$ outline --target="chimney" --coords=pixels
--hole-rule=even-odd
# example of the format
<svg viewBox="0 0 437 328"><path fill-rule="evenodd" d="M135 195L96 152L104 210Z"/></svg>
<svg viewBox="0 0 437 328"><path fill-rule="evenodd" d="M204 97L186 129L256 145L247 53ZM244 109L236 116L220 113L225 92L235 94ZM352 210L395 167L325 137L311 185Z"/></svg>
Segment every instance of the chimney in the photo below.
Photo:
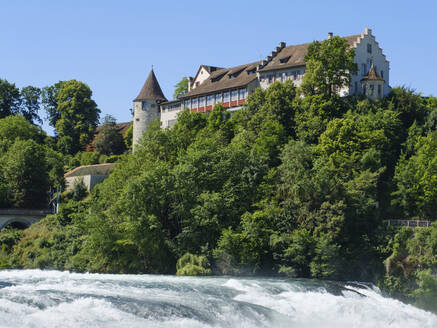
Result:
<svg viewBox="0 0 437 328"><path fill-rule="evenodd" d="M272 58L276 56L277 55L277 51L273 51L272 50L271 55Z"/></svg>
<svg viewBox="0 0 437 328"><path fill-rule="evenodd" d="M279 46L277 46L275 49L276 52L278 53L283 49Z"/></svg>
<svg viewBox="0 0 437 328"><path fill-rule="evenodd" d="M333 32L329 32L328 35L328 39L332 39L333 36Z"/></svg>
<svg viewBox="0 0 437 328"><path fill-rule="evenodd" d="M268 61L266 62L270 62L272 60L272 56L267 56L266 60Z"/></svg>
<svg viewBox="0 0 437 328"><path fill-rule="evenodd" d="M369 35L373 34L372 33L372 30L370 28L366 27L365 28L364 34Z"/></svg>
<svg viewBox="0 0 437 328"><path fill-rule="evenodd" d="M285 48L286 44L285 42L280 42L279 46L281 49Z"/></svg>

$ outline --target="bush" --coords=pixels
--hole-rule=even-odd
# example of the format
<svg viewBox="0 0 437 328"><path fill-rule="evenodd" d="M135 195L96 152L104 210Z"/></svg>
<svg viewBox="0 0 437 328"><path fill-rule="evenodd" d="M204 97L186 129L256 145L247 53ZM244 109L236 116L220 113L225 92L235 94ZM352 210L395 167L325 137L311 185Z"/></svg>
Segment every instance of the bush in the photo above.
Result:
<svg viewBox="0 0 437 328"><path fill-rule="evenodd" d="M187 253L181 257L177 262L176 268L177 270L176 275L183 276L203 276L212 274L209 268L209 262L205 256L199 256Z"/></svg>

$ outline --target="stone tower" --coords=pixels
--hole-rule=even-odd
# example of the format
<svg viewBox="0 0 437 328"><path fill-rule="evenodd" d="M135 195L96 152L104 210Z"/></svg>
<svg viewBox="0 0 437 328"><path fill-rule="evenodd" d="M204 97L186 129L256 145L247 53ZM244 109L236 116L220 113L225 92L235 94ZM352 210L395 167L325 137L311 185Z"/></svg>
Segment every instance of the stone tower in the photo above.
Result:
<svg viewBox="0 0 437 328"><path fill-rule="evenodd" d="M363 93L365 96L372 100L381 99L384 97L384 86L385 82L383 78L378 75L373 65L373 63L367 75L362 78L361 82Z"/></svg>
<svg viewBox="0 0 437 328"><path fill-rule="evenodd" d="M138 96L133 100L134 106L133 133L133 151L135 151L135 147L138 143L142 135L150 121L157 117L160 117L160 103L167 100L164 95L161 89L153 70L152 69Z"/></svg>

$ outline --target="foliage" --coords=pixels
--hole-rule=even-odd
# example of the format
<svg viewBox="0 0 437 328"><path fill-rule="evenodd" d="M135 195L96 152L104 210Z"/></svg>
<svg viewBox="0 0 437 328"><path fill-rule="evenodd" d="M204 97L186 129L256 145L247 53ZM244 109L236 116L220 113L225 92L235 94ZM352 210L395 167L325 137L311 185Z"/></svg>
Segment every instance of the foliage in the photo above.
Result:
<svg viewBox="0 0 437 328"><path fill-rule="evenodd" d="M20 89L21 103L21 114L25 117L27 121L33 124L37 123L41 124L43 123L41 119L38 114L40 107L41 89L32 86L28 86Z"/></svg>
<svg viewBox="0 0 437 328"><path fill-rule="evenodd" d="M308 48L307 53L304 58L306 64L306 68L301 87L304 94L308 96L321 94L330 97L344 87L350 85L350 75L356 73L357 68L354 62L355 52L354 48L349 47L347 40L336 36L321 42L315 40Z"/></svg>
<svg viewBox="0 0 437 328"><path fill-rule="evenodd" d="M68 81L61 81L49 87L44 88L42 94L42 101L47 113L50 125L56 129L58 139L57 144L58 149L65 154L74 154L85 147L91 139L98 122L100 110L97 108L97 104L91 99L92 95L92 91L85 83L74 80Z"/></svg>
<svg viewBox="0 0 437 328"><path fill-rule="evenodd" d="M174 99L177 99L183 95L188 92L188 87L189 81L187 77L183 77L182 80L175 85L175 90L173 96Z"/></svg>
<svg viewBox="0 0 437 328"><path fill-rule="evenodd" d="M409 158L402 156L396 167L394 179L397 188L393 193L393 204L399 207L402 214L406 217L412 217L417 216L434 220L437 219L437 155L436 151L437 147L437 132L433 132L424 137L416 137L413 149L413 155Z"/></svg>
<svg viewBox="0 0 437 328"><path fill-rule="evenodd" d="M19 114L20 110L20 90L16 87L14 83L10 83L6 80L0 79L0 119L8 116L15 115Z"/></svg>
<svg viewBox="0 0 437 328"><path fill-rule="evenodd" d="M0 177L0 203L18 195L11 187L18 179L11 174L27 166L45 179L44 185L63 185L62 170L84 165L115 161L119 163L110 176L86 197L78 184L73 200L65 198L58 215L49 216L28 229L3 252L4 266L53 268L97 272L126 273L175 273L183 275L226 274L283 274L294 277L326 279L379 281L381 287L399 297L426 307L435 291L434 276L436 269L436 227L414 230L386 227L385 219L424 216L434 219L435 205L435 118L436 102L435 98L422 99L420 95L404 89L394 90L386 100L374 101L353 97L341 98L331 92L347 81L333 73L336 69L345 72L338 62L327 64L320 73L331 86L323 85L313 75L314 93L303 97L292 83L275 83L265 90L258 89L249 96L242 110L231 113L219 105L207 114L182 111L172 129L161 129L159 119L150 123L134 153L110 156L84 152L63 155L47 147L51 143L42 137L38 143L28 139L41 138L37 130L20 130L20 118L7 118L16 129L0 125L0 133L12 136L0 144L2 172L10 172ZM77 82L63 82L43 91L43 101L57 127L76 106L63 98L70 90L74 100L76 91L90 97L90 93ZM314 63L323 63L328 53L349 61L342 39L335 39L330 43L315 45L310 53ZM80 144L80 133L87 135L85 124L78 133L66 134L58 130L57 147L69 137L66 149ZM32 163L23 152L25 147L32 155ZM19 161L26 163L23 167L13 167ZM114 122L109 118L106 123L112 128ZM31 166L41 157L38 168Z"/></svg>
<svg viewBox="0 0 437 328"><path fill-rule="evenodd" d="M2 168L1 172L10 189L10 204L15 207L33 208L40 207L46 203L46 192L48 188L49 179L47 171L47 165L45 155L45 151L43 147L32 140L22 140L18 139L12 145L5 154L2 159L1 164Z"/></svg>
<svg viewBox="0 0 437 328"><path fill-rule="evenodd" d="M209 264L207 258L204 256L199 256L188 253L185 253L177 262L176 266L177 272L176 270L176 275L183 276L199 276L210 275L211 271L209 268Z"/></svg>
<svg viewBox="0 0 437 328"><path fill-rule="evenodd" d="M24 87L20 90L16 87L14 83L10 83L6 80L0 79L0 119L10 116L17 115L22 115L29 123L33 124L37 123L42 124L42 121L38 114L40 107L40 103L41 89L31 86Z"/></svg>
<svg viewBox="0 0 437 328"><path fill-rule="evenodd" d="M96 148L97 152L104 155L118 155L123 153L125 149L125 144L122 136L116 128L116 122L115 118L109 115L106 115L103 120L103 124L100 128L98 133L93 142L93 144Z"/></svg>
<svg viewBox="0 0 437 328"><path fill-rule="evenodd" d="M18 115L8 116L4 118L0 119L0 143L3 146L3 151L14 142L18 139L23 140L32 140L42 145L45 137L45 133L38 127L33 125L26 121L25 117ZM2 150L0 147L0 154Z"/></svg>
<svg viewBox="0 0 437 328"><path fill-rule="evenodd" d="M77 201L79 201L86 197L88 195L88 191L82 179L80 180L75 180L73 184L72 195L72 200Z"/></svg>
<svg viewBox="0 0 437 328"><path fill-rule="evenodd" d="M127 130L123 138L125 146L125 149L132 151L132 147L133 133L133 123L131 123L131 124Z"/></svg>

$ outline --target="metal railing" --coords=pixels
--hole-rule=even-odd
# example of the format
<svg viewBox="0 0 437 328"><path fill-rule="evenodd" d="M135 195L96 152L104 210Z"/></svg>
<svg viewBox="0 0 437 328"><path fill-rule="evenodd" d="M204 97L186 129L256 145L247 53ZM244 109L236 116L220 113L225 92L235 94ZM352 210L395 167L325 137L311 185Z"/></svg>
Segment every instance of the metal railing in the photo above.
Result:
<svg viewBox="0 0 437 328"><path fill-rule="evenodd" d="M390 219L392 220L387 220L388 224L388 226L397 226L416 227L430 227L431 223L429 220L404 220Z"/></svg>

